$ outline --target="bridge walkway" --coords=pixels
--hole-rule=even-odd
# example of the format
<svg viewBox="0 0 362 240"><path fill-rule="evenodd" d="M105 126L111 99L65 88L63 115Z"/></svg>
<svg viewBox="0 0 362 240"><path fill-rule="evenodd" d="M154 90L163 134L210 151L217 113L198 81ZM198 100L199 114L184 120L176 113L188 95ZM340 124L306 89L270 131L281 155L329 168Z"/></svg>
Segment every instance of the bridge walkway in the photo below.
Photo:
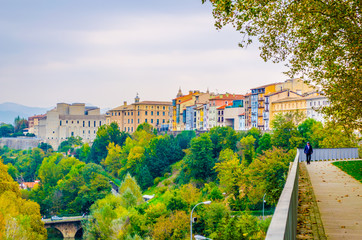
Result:
<svg viewBox="0 0 362 240"><path fill-rule="evenodd" d="M353 240L358 240L362 239L362 184L338 168L333 165L328 161L320 161L316 162L312 162L310 165L306 165L314 192L320 213L327 239L336 240L344 239Z"/></svg>

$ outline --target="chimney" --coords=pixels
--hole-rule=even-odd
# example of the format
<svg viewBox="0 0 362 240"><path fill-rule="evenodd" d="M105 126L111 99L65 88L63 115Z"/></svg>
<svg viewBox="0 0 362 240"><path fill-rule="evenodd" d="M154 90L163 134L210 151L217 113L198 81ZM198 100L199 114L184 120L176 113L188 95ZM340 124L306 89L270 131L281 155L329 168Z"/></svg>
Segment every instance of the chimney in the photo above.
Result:
<svg viewBox="0 0 362 240"><path fill-rule="evenodd" d="M127 101L124 101L124 105L126 106L127 105Z"/></svg>

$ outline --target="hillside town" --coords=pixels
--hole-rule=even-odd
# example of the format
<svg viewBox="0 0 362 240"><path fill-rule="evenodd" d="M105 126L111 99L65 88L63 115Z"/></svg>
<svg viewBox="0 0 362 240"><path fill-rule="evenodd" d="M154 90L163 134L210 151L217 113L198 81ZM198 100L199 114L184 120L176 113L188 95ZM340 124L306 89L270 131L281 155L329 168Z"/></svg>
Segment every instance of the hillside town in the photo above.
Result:
<svg viewBox="0 0 362 240"><path fill-rule="evenodd" d="M271 122L277 114L294 113L299 113L302 119L312 118L323 123L325 120L321 109L329 104L328 100L316 87L308 85L302 79L298 78L261 86L250 89L250 92L244 94L238 93L214 93L209 91L191 90L183 93L180 87L175 98L170 101L157 101L141 100L140 96L136 96L133 103L129 104L125 100L122 105L109 110L106 114L101 114L99 108L87 106L83 103L58 103L55 108L45 114L33 116L28 118L29 127L25 131L33 134L55 148L63 141L70 137L81 137L84 142L92 143L96 136L98 127L114 122L118 124L120 130L129 133L135 132L138 126L143 123L148 123L160 132L178 132L186 130L207 131L216 126L227 126L237 131L247 131L254 127L266 132L272 129Z"/></svg>

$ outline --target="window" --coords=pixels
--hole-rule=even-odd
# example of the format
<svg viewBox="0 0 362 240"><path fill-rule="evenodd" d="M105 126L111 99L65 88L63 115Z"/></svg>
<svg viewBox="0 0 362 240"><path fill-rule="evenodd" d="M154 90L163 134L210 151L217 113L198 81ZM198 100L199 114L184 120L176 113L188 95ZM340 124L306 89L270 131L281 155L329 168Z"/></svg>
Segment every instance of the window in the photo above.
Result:
<svg viewBox="0 0 362 240"><path fill-rule="evenodd" d="M133 132L133 127L131 127L131 131Z"/></svg>
<svg viewBox="0 0 362 240"><path fill-rule="evenodd" d="M133 123L133 119L131 119L131 123Z"/></svg>
<svg viewBox="0 0 362 240"><path fill-rule="evenodd" d="M163 116L165 116L165 112L163 112Z"/></svg>
<svg viewBox="0 0 362 240"><path fill-rule="evenodd" d="M148 114L148 112L146 110L145 113L146 117Z"/></svg>
<svg viewBox="0 0 362 240"><path fill-rule="evenodd" d="M85 127L85 121L83 121L83 127Z"/></svg>
<svg viewBox="0 0 362 240"><path fill-rule="evenodd" d="M130 123L130 119L128 119L128 125Z"/></svg>
<svg viewBox="0 0 362 240"><path fill-rule="evenodd" d="M103 125L102 124L100 120L99 122L99 126Z"/></svg>
<svg viewBox="0 0 362 240"><path fill-rule="evenodd" d="M67 119L66 124L68 124L68 120Z"/></svg>
<svg viewBox="0 0 362 240"><path fill-rule="evenodd" d="M139 117L140 113L138 110L138 115Z"/></svg>
<svg viewBox="0 0 362 240"><path fill-rule="evenodd" d="M133 112L131 112L132 117L133 116Z"/></svg>
<svg viewBox="0 0 362 240"><path fill-rule="evenodd" d="M153 111L151 111L151 116L153 116Z"/></svg>
<svg viewBox="0 0 362 240"><path fill-rule="evenodd" d="M163 110L165 110L165 106L163 106Z"/></svg>
<svg viewBox="0 0 362 240"><path fill-rule="evenodd" d="M94 121L94 127L96 127L96 121Z"/></svg>
<svg viewBox="0 0 362 240"><path fill-rule="evenodd" d="M77 124L79 124L79 121L77 121Z"/></svg>
<svg viewBox="0 0 362 240"><path fill-rule="evenodd" d="M151 123L153 123L153 119L151 119Z"/></svg>
<svg viewBox="0 0 362 240"><path fill-rule="evenodd" d="M88 127L90 127L90 121L88 121Z"/></svg>
<svg viewBox="0 0 362 240"><path fill-rule="evenodd" d="M147 123L147 119L145 119L146 124Z"/></svg>
<svg viewBox="0 0 362 240"><path fill-rule="evenodd" d="M128 131L129 133L130 129L128 126Z"/></svg>
<svg viewBox="0 0 362 240"><path fill-rule="evenodd" d="M139 124L140 123L140 119L138 119L137 123Z"/></svg>
<svg viewBox="0 0 362 240"><path fill-rule="evenodd" d="M125 126L124 131L126 131L126 127Z"/></svg>
<svg viewBox="0 0 362 240"><path fill-rule="evenodd" d="M159 123L159 119L157 119L157 126Z"/></svg>
<svg viewBox="0 0 362 240"><path fill-rule="evenodd" d="M60 126L62 126L62 121L60 121Z"/></svg>
<svg viewBox="0 0 362 240"><path fill-rule="evenodd" d="M157 116L159 116L159 111L157 111Z"/></svg>
<svg viewBox="0 0 362 240"><path fill-rule="evenodd" d="M163 119L163 123L165 123L165 119Z"/></svg>
<svg viewBox="0 0 362 240"><path fill-rule="evenodd" d="M83 131L83 135L85 133L84 129Z"/></svg>

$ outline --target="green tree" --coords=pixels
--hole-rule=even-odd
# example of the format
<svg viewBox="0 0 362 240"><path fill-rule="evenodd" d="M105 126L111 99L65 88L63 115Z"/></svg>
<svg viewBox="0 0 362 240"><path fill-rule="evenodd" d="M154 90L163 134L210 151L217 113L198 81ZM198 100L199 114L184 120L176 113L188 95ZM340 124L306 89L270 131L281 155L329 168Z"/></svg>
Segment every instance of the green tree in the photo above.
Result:
<svg viewBox="0 0 362 240"><path fill-rule="evenodd" d="M267 150L272 148L271 141L271 135L268 133L264 133L262 137L260 138L259 142L259 146L256 150L257 155L258 154L262 154L263 151Z"/></svg>
<svg viewBox="0 0 362 240"><path fill-rule="evenodd" d="M195 131L183 131L176 136L176 140L178 144L181 148L182 149L186 149L190 147L190 142L196 135Z"/></svg>
<svg viewBox="0 0 362 240"><path fill-rule="evenodd" d="M119 192L121 195L125 194L128 189L135 198L136 205L137 204L139 204L143 202L142 192L141 189L137 183L136 179L133 177L128 173L125 177L119 188ZM129 203L128 206L130 205Z"/></svg>
<svg viewBox="0 0 362 240"><path fill-rule="evenodd" d="M236 133L232 128L228 127L215 127L211 129L210 130L210 138L214 146L213 147L213 157L216 158L218 157L221 150L228 148L232 150L236 150L236 144L238 140L238 137Z"/></svg>
<svg viewBox="0 0 362 240"><path fill-rule="evenodd" d="M129 134L124 132L120 132L117 123L113 122L109 125L103 125L98 128L97 133L96 139L94 141L89 155L88 156L88 162L93 162L99 164L102 160L106 158L107 154L107 147L111 141L112 142L122 147L126 140L126 139L131 136Z"/></svg>
<svg viewBox="0 0 362 240"><path fill-rule="evenodd" d="M303 138L303 142L304 146L307 142L310 142L313 148L319 148L319 143L321 140L320 132L323 131L323 127L322 123L310 118L308 118L300 124L298 126L298 130Z"/></svg>
<svg viewBox="0 0 362 240"><path fill-rule="evenodd" d="M295 156L295 152L293 151L286 152L285 150L279 148L275 148L265 151L263 155L259 155L250 165L247 172L246 183L243 187L247 188L243 191L246 192L248 198L251 203L256 203L261 201L264 193L266 195L266 200L269 204L276 205L276 204L283 189L286 180L287 172L289 168L289 162L293 161Z"/></svg>
<svg viewBox="0 0 362 240"><path fill-rule="evenodd" d="M216 27L219 29L230 23L244 36L240 46L245 47L257 38L261 45L261 56L265 61L270 60L275 62L287 61L290 77L301 74L321 86L332 104L324 109L326 114L333 116L333 120L349 129L362 129L362 103L359 99L362 99L361 62L361 46L362 42L361 15L360 1L356 0L336 1L321 1L313 0L297 1L293 0L285 1L280 0L261 2L257 0L228 0L224 1L210 0L214 7L213 13L216 19Z"/></svg>
<svg viewBox="0 0 362 240"><path fill-rule="evenodd" d="M90 147L88 143L84 143L80 148L76 149L76 152L75 157L79 159L81 161L86 162L89 154L90 154Z"/></svg>
<svg viewBox="0 0 362 240"><path fill-rule="evenodd" d="M0 137L10 137L13 132L14 134L14 126L10 124L1 123L0 126Z"/></svg>
<svg viewBox="0 0 362 240"><path fill-rule="evenodd" d="M272 123L273 129L273 133L271 139L272 146L281 147L288 150L293 149L299 146L301 147L302 145L303 139L292 119L288 119L287 117L280 114L279 114L273 119Z"/></svg>
<svg viewBox="0 0 362 240"><path fill-rule="evenodd" d="M190 171L190 176L196 179L206 180L209 179L213 179L215 174L213 168L215 164L215 160L212 152L213 148L213 144L208 134L201 134L200 136L191 140L190 153L186 156L185 163L187 164Z"/></svg>
<svg viewBox="0 0 362 240"><path fill-rule="evenodd" d="M251 135L248 136L243 138L240 141L239 147L242 154L242 157L244 165L247 166L252 162L255 156L255 152L254 148L255 138Z"/></svg>

